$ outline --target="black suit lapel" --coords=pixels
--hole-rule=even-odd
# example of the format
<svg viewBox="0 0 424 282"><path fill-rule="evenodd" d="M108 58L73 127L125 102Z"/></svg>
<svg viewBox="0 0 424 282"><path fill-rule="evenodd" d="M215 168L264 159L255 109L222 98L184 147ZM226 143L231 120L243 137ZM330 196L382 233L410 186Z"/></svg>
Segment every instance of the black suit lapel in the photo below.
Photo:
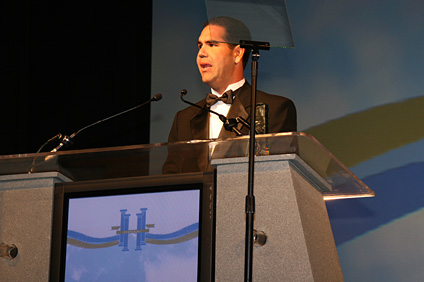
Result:
<svg viewBox="0 0 424 282"><path fill-rule="evenodd" d="M209 113L203 110L199 110L199 113L195 116L193 118L190 122L191 131L192 135L192 140L205 140L209 139ZM207 171L211 169L209 162L209 154L208 143L201 143L194 146L193 156L197 159L197 163L200 171Z"/></svg>
<svg viewBox="0 0 424 282"><path fill-rule="evenodd" d="M191 131L193 139L194 140L204 140L209 139L209 123L208 118L209 116L207 111L203 110L199 110L199 112L190 122Z"/></svg>

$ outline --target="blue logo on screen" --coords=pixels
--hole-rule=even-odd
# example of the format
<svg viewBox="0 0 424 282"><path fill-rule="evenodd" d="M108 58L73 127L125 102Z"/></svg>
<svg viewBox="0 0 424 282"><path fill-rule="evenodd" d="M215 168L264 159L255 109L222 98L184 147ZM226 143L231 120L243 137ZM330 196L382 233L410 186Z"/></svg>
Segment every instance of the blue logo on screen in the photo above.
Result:
<svg viewBox="0 0 424 282"><path fill-rule="evenodd" d="M112 226L112 230L120 230L115 233L119 235L119 246L123 247L122 251L129 251L128 245L129 237L129 233L136 233L136 246L135 251L142 251L141 245L146 245L146 235L150 230L149 228L153 228L155 224L146 224L146 218L147 208L141 208L140 210L141 212L136 214L137 218L137 229L133 230L129 230L129 221L131 214L127 214L127 209L120 210L121 214L121 222L120 226Z"/></svg>

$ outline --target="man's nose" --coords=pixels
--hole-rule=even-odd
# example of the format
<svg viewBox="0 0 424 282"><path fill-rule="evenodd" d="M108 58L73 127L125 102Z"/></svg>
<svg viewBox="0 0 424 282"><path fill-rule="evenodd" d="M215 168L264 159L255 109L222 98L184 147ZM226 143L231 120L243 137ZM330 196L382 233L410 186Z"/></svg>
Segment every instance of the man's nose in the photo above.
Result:
<svg viewBox="0 0 424 282"><path fill-rule="evenodd" d="M198 56L201 58L203 58L207 57L207 53L204 48L200 48L198 52Z"/></svg>

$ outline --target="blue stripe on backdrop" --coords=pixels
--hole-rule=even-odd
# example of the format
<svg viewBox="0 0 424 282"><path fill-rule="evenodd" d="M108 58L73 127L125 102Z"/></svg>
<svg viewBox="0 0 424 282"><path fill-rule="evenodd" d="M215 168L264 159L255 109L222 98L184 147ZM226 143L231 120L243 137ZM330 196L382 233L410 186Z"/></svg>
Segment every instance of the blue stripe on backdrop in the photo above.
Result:
<svg viewBox="0 0 424 282"><path fill-rule="evenodd" d="M352 199L329 201L326 203L333 232L336 244L338 246L381 226L407 214L424 207L424 162L419 163L415 163L394 169L388 170L383 172L363 179L364 182L376 192L376 198Z"/></svg>

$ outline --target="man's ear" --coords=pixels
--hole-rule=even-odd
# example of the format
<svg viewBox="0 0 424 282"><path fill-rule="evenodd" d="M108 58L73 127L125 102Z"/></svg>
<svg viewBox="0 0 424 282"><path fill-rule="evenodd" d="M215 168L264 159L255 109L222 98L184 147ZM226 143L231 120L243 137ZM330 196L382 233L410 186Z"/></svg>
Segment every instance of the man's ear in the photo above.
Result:
<svg viewBox="0 0 424 282"><path fill-rule="evenodd" d="M235 64L237 64L242 63L244 52L245 54L245 49L240 47L240 45L238 45L234 48L233 52L234 51L235 60Z"/></svg>

